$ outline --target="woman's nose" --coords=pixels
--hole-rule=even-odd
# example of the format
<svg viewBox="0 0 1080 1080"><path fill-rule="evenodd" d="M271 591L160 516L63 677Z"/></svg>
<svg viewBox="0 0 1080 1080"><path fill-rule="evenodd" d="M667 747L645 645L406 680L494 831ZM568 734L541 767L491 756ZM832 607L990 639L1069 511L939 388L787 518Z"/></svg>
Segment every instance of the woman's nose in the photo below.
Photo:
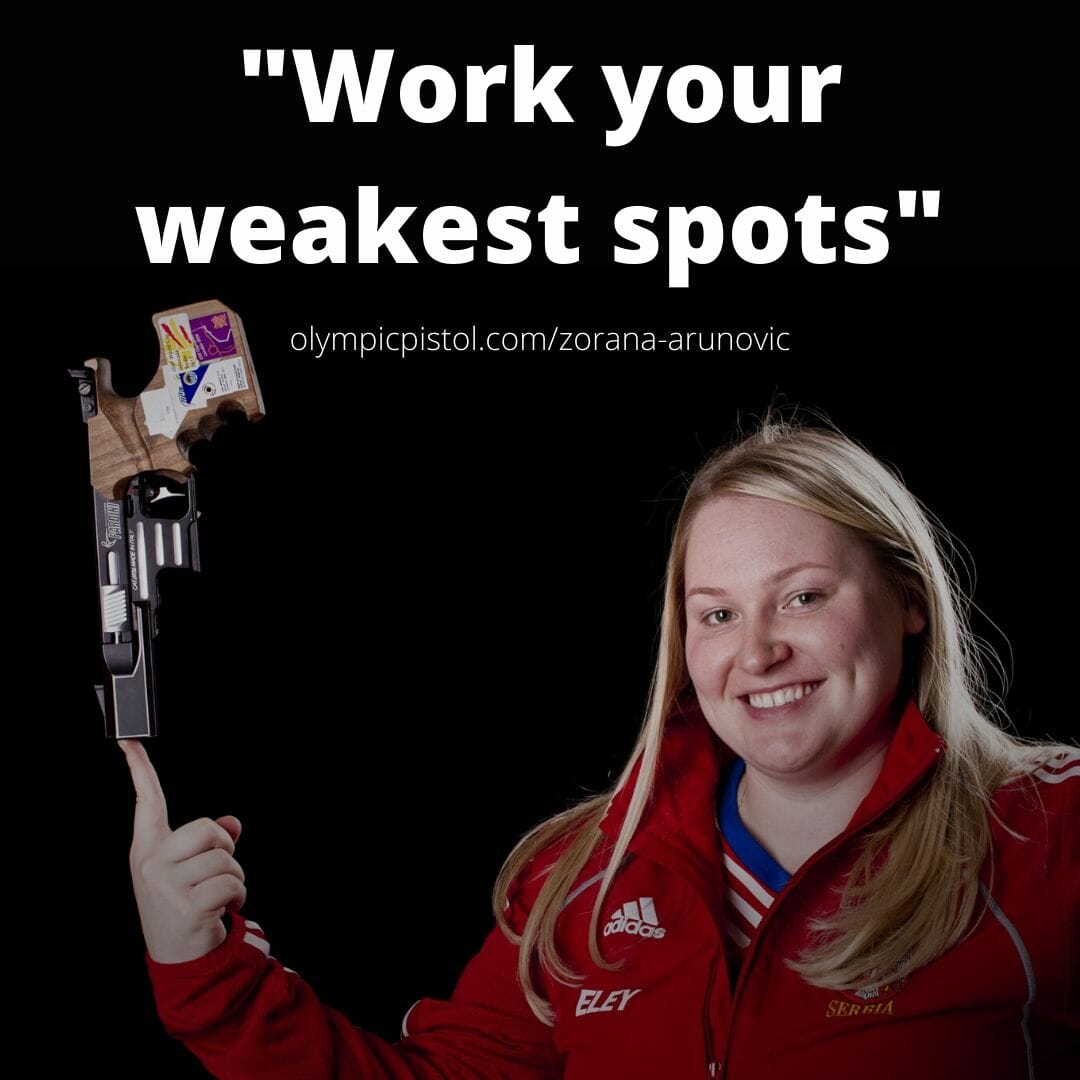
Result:
<svg viewBox="0 0 1080 1080"><path fill-rule="evenodd" d="M783 638L778 628L770 620L757 620L746 624L737 659L739 666L744 670L752 674L761 674L789 657L793 651Z"/></svg>

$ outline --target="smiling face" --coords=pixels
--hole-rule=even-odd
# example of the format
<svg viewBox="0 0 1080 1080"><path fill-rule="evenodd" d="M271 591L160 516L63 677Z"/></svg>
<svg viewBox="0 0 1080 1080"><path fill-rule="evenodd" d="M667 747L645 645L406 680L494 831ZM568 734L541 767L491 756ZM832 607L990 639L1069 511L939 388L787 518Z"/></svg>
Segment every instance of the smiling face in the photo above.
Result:
<svg viewBox="0 0 1080 1080"><path fill-rule="evenodd" d="M685 564L686 660L700 705L713 731L749 766L779 779L833 783L887 748L895 719L892 709L900 682L904 636L924 629L926 619L918 608L905 608L889 586L870 547L852 531L820 515L775 500L743 495L722 495L703 506L690 526Z"/></svg>

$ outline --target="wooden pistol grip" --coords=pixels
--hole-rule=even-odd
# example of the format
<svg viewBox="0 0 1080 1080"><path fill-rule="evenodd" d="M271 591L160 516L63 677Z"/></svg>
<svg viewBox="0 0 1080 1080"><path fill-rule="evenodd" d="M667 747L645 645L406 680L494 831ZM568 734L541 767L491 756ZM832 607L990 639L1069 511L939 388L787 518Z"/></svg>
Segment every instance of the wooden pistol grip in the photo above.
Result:
<svg viewBox="0 0 1080 1080"><path fill-rule="evenodd" d="M159 343L159 368L139 395L127 398L115 393L109 361L102 358L89 359L86 366L95 372L97 413L88 420L91 484L107 499L121 498L130 478L142 471L156 471L183 481L194 469L186 457L192 445L213 435L232 412L242 411L251 422L264 416L263 402L243 325L238 315L219 301L211 300L155 313L152 321Z"/></svg>

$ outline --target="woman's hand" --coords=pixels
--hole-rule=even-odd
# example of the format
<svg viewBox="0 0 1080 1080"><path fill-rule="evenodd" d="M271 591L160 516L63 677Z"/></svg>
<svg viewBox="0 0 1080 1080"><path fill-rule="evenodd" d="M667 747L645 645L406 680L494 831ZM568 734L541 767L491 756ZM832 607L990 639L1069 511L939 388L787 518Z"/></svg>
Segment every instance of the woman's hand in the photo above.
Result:
<svg viewBox="0 0 1080 1080"><path fill-rule="evenodd" d="M243 870L233 856L242 825L236 817L202 818L188 823L173 832L169 826L164 793L144 746L135 739L117 740L127 759L136 792L133 839L130 854L130 869L144 937L150 958L161 963L178 963L198 958L220 945L228 935L221 918L227 909L240 910L246 897Z"/></svg>

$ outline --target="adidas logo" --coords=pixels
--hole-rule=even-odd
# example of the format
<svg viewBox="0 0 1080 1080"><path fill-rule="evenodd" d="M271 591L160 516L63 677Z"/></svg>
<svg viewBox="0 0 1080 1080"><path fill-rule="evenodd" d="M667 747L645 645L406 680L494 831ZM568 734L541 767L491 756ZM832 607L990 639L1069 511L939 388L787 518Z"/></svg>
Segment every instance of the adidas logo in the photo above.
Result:
<svg viewBox="0 0 1080 1080"><path fill-rule="evenodd" d="M603 934L607 936L618 933L626 933L644 938L659 939L665 937L666 929L660 925L652 898L642 897L635 901L628 901L613 913L608 923L604 926Z"/></svg>

